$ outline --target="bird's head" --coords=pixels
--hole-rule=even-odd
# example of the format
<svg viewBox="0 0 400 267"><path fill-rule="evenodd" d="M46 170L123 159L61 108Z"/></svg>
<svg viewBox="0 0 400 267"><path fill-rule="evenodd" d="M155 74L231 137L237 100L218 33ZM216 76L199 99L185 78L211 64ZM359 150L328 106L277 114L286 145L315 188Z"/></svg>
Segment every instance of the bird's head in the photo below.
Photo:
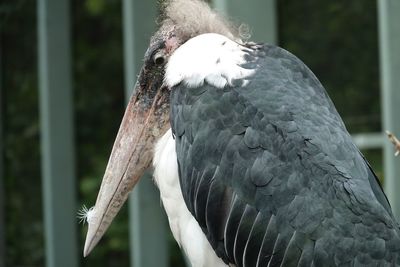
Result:
<svg viewBox="0 0 400 267"><path fill-rule="evenodd" d="M218 33L226 36L231 39L237 40L233 31L233 27L209 8L207 4L198 0L170 0L164 4L161 24L158 31L152 37L144 58L144 63L137 80L135 90L128 104L117 135L101 185L95 205L87 214L88 230L84 250L84 256L88 255L99 241L126 200L128 195L145 171L151 164L153 153L153 147L156 141L160 137L170 128L169 119L169 96L171 88L165 85L164 76L169 60L174 51L191 38L204 33Z"/></svg>

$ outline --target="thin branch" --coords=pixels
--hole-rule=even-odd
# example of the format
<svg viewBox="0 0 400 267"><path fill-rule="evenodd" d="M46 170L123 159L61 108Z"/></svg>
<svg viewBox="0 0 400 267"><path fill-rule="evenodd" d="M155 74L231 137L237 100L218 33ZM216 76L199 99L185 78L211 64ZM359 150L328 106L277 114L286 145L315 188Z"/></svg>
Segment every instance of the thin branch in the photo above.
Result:
<svg viewBox="0 0 400 267"><path fill-rule="evenodd" d="M390 132L388 131L386 131L387 134L389 139L393 144L395 147L395 156L398 156L400 153L400 142L396 136Z"/></svg>

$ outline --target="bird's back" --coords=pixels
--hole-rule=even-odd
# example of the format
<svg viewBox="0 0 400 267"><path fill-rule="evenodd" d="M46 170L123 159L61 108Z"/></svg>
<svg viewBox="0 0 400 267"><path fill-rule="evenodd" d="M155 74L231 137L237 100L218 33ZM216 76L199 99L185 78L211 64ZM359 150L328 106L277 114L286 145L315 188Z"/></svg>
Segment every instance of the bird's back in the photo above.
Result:
<svg viewBox="0 0 400 267"><path fill-rule="evenodd" d="M400 236L398 227L386 198L374 173L352 141L341 119L324 89L312 72L297 58L283 49L268 45L249 44L246 49L245 63L240 66L255 72L245 81L238 79L222 88L217 88L207 83L189 88L182 82L171 89L171 124L175 139L181 188L187 207L196 219L219 257L238 266L281 266L399 265Z"/></svg>

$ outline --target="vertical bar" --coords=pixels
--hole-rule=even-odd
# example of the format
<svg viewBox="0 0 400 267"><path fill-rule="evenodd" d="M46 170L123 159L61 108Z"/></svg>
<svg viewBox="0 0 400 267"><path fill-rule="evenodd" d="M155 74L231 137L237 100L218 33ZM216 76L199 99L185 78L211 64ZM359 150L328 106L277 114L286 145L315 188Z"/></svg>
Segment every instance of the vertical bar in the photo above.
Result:
<svg viewBox="0 0 400 267"><path fill-rule="evenodd" d="M46 265L53 267L78 267L76 225L76 211L74 153L71 71L69 4L69 0L37 0L38 29L38 57L40 105L41 139L42 165L42 177L45 233Z"/></svg>
<svg viewBox="0 0 400 267"><path fill-rule="evenodd" d="M400 57L400 1L396 0L378 0L378 15L379 33L380 53L381 75L381 99L383 130L388 130L400 136L400 121L399 117L400 113ZM393 145L386 139L384 146L384 172L385 176L384 187L395 215L399 220L400 216L400 196L397 191L400 189L400 159L394 157L394 152Z"/></svg>
<svg viewBox="0 0 400 267"><path fill-rule="evenodd" d="M275 0L254 0L249 3L239 0L213 0L213 4L216 10L217 10L223 14L228 16L228 18L234 18L235 22L244 23L250 27L251 39L252 41L261 42L266 42L272 44L277 44L277 35L276 4Z"/></svg>
<svg viewBox="0 0 400 267"><path fill-rule="evenodd" d="M129 214L131 226L130 229L131 266L140 267L155 266L162 267L168 265L168 253L166 235L166 219L160 203L160 199L159 194L152 181L150 174L146 174L135 187L129 200ZM123 0L124 49L125 67L125 85L126 99L128 100L132 92L140 66L151 36L155 29L155 22L157 14L157 1L153 0L149 1L141 1Z"/></svg>
<svg viewBox="0 0 400 267"><path fill-rule="evenodd" d="M2 48L2 39L0 34L0 238L0 267L5 267L5 239L6 235L5 230L5 219L4 215L5 205L4 199L5 201L4 192L5 192L4 187L4 173L3 162L4 158L3 156L4 150L3 127L3 121L5 109L4 107L3 92L3 74L2 69L3 71Z"/></svg>

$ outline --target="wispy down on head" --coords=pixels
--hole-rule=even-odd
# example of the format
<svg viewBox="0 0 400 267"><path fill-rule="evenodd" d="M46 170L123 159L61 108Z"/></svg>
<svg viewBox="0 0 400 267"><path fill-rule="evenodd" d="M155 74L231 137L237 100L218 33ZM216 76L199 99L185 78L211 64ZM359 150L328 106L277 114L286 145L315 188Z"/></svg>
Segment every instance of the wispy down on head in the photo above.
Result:
<svg viewBox="0 0 400 267"><path fill-rule="evenodd" d="M160 30L170 28L171 26L175 27L175 30L181 39L185 41L198 35L206 33L217 33L225 36L233 40L239 41L238 31L233 24L210 8L207 3L197 0L167 0L162 3L162 18Z"/></svg>

